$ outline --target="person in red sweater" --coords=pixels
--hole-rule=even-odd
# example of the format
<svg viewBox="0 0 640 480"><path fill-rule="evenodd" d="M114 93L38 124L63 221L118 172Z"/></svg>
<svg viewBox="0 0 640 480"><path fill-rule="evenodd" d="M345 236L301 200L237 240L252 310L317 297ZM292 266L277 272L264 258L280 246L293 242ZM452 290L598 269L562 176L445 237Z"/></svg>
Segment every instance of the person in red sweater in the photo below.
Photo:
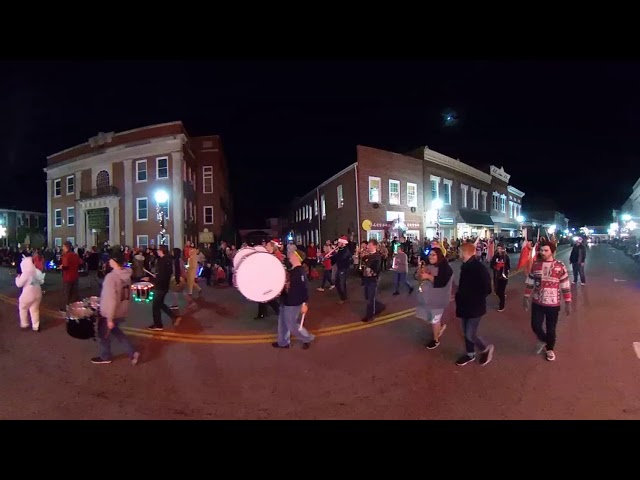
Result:
<svg viewBox="0 0 640 480"><path fill-rule="evenodd" d="M525 283L525 290L523 304L525 311L529 310L531 299L531 326L539 341L537 348L538 355L546 350L546 359L553 362L556 358L554 351L556 340L556 331L561 305L561 297L564 298L565 308L565 314L570 316L572 296L568 272L565 265L554 258L556 243L544 240L539 243L538 251L541 258L535 260ZM546 322L546 333L542 326Z"/></svg>
<svg viewBox="0 0 640 480"><path fill-rule="evenodd" d="M66 241L63 246L63 253L61 261L62 276L63 282L63 296L65 303L64 307L59 310L62 312L66 312L66 306L73 302L78 300L79 267L83 262L77 254L73 250L71 242Z"/></svg>

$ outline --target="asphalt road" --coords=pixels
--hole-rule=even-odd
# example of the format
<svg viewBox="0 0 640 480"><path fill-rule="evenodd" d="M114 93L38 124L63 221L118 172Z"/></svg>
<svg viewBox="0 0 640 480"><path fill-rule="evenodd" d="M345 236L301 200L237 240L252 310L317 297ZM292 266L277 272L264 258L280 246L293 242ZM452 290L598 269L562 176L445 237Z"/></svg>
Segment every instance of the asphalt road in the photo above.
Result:
<svg viewBox="0 0 640 480"><path fill-rule="evenodd" d="M536 340L529 327L529 316L521 308L523 275L513 276L509 285L506 312L497 313L495 296L488 299L491 311L482 322L479 333L496 347L494 361L484 368L474 363L460 368L453 363L464 348L458 321L448 312L449 326L439 349L428 351L422 345L430 338L429 327L411 316L355 330L347 326L358 321L363 307L357 280L351 281L351 300L343 306L337 306L335 292L313 293L314 316L310 315L310 329L334 329L335 334L320 336L311 349L274 350L265 336L275 332L275 318L254 321L255 306L242 301L232 289L208 289L198 311L185 317L186 331L175 329L173 340L144 332L132 338L143 352L142 362L134 368L122 355L109 365L93 365L88 360L97 354L97 344L67 337L62 317L46 316L42 333L22 332L18 328L17 309L5 296L0 306L0 419L640 419L640 363L631 344L640 340L636 314L640 267L607 245L591 247L586 268L588 285L574 287L574 315L562 319L558 329L557 362L551 363L534 354ZM392 298L388 277L381 296L390 314L412 308L413 299L405 294ZM191 342L188 338L222 338L230 334L264 336L260 343ZM134 328L148 325L150 307L137 305L128 324ZM45 310L57 303L54 281L45 295ZM14 297L6 272L0 273L1 292ZM566 251L559 259L567 261Z"/></svg>

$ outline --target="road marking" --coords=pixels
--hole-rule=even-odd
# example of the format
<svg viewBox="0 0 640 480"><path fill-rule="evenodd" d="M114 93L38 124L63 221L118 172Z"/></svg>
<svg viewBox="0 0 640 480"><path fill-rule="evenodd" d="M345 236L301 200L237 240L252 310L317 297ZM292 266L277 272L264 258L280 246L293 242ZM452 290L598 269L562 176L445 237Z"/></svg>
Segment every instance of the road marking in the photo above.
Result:
<svg viewBox="0 0 640 480"><path fill-rule="evenodd" d="M634 342L633 345L634 350L636 355L639 360L640 358L640 342Z"/></svg>
<svg viewBox="0 0 640 480"><path fill-rule="evenodd" d="M622 279L618 279L614 277L614 283L622 282L626 282L627 280Z"/></svg>

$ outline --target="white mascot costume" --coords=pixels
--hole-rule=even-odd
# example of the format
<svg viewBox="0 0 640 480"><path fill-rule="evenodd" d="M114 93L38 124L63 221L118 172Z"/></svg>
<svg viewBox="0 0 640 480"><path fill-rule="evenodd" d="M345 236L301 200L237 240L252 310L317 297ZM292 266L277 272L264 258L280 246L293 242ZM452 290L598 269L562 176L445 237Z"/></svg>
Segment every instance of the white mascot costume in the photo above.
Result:
<svg viewBox="0 0 640 480"><path fill-rule="evenodd" d="M36 268L31 257L24 257L21 262L21 273L15 280L16 286L23 289L19 299L19 305L20 325L22 329L29 329L29 313L31 317L31 326L34 331L39 331L39 309L42 297L42 293L41 286L44 282L44 274Z"/></svg>

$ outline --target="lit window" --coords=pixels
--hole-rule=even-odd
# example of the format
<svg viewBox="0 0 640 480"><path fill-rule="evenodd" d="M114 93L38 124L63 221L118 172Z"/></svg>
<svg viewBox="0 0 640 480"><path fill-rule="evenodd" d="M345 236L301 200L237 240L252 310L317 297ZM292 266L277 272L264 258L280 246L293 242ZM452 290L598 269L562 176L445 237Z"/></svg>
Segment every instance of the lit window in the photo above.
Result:
<svg viewBox="0 0 640 480"><path fill-rule="evenodd" d="M389 180L389 204L394 205L400 205L400 182L396 180Z"/></svg>
<svg viewBox="0 0 640 480"><path fill-rule="evenodd" d="M378 203L381 201L380 190L381 179L378 177L369 177L369 201L373 203Z"/></svg>

